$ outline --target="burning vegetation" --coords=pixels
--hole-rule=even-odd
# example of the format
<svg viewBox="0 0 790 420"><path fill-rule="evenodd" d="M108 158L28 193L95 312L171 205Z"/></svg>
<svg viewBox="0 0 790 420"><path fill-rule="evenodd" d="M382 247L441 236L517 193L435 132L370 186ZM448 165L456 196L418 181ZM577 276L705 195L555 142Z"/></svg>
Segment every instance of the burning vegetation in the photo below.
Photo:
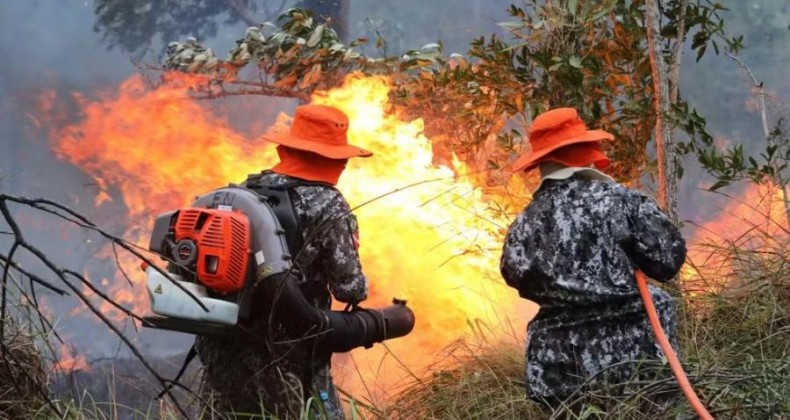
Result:
<svg viewBox="0 0 790 420"><path fill-rule="evenodd" d="M409 340L397 340L387 346L340 356L337 363L347 369L340 385L355 392L365 389L361 383L365 381L373 399L383 398L405 374L398 365L402 363L410 369L420 369L432 363L425 355L436 353L462 335L470 319L497 324L502 313L527 315L535 309L516 299L498 279L500 244L510 216L501 208L517 209L519 197L486 193L476 184L480 173L456 159L453 167L433 165L432 144L424 135L422 120L404 121L388 110L389 83L385 77L350 77L342 87L314 95L313 103L332 105L346 112L353 123L349 133L349 141L376 152L375 156L362 163L351 161L338 186L355 209L361 229L360 250L364 269L371 274L370 297L371 304L387 304L391 296L408 296L409 304L422 316ZM190 98L187 86L146 89L142 79L136 76L122 84L118 91L90 100L76 96L85 117L81 123L53 133L53 148L58 155L121 191L129 227L123 236L144 247L157 212L191 203L195 192L208 191L231 182L237 182L274 164L274 147L260 139L248 140L198 101ZM148 299L136 289L145 282L135 255L118 254L120 271L108 284L107 293L113 300L136 313L148 312ZM102 311L120 322L127 316L105 301L99 304ZM114 259L113 247L109 244L97 257ZM398 356L399 362L384 356L390 352ZM277 124L288 124L285 113ZM517 185L508 186L515 191L525 190ZM133 286L123 278L128 274Z"/></svg>
<svg viewBox="0 0 790 420"><path fill-rule="evenodd" d="M150 373L150 387L161 389L171 382L156 364L149 363L130 332L150 310L140 263L158 264L145 250L156 214L190 204L196 195L239 181L277 162L273 144L241 131L209 99L252 94L281 97L266 111L280 110L275 127L289 125L289 110L295 101L335 106L350 117L349 142L377 153L365 162L351 160L338 185L359 218L362 266L371 279L369 303L386 306L392 296L405 297L419 319L409 338L333 356L333 371L352 412L370 418L539 418L571 415L567 406L550 413L524 396L523 328L538 308L506 288L498 269L505 229L530 198L531 180L506 169L506 163L523 147L508 120L559 100L555 82L575 76L583 64L577 55L530 69L525 67L503 77L497 69L515 58L494 38L472 44L483 63L475 66L465 57L444 60L439 44L428 45L399 58L376 60L359 55L327 28L292 10L284 26L270 38L251 27L225 62L193 41L171 44L171 53L189 58L186 68L202 74L164 73L157 84L137 74L113 89L90 95L59 96L53 91L41 95L39 113L32 117L39 130L46 130L53 153L95 179L91 216L113 218L101 224L58 203L0 194L0 210L13 238L9 255L0 255L0 267L30 280L30 286L15 286L28 311L35 309L54 360L49 373L89 371L92 366L67 337L58 337L45 304L38 305L33 284L80 300L71 317L99 316ZM728 418L782 418L790 412L790 346L790 248L786 186L778 176L758 185L751 184L736 196L721 196L723 204L709 220L694 227L688 259L678 282L685 305L681 323L684 361L696 388L713 414ZM16 377L19 382L0 384L0 413L18 417L31 408L47 407L58 414L85 412L82 403L46 399L47 375L36 341L5 318L7 274L3 274L3 344L0 377ZM100 241L91 260L116 267L111 275L60 267L24 238L23 213L9 209L44 212L66 225L91 231ZM673 418L690 413L679 396L658 408L645 397L658 390L678 390L673 381L640 382L635 393L616 398L605 395L579 395L572 405L582 408L581 417L642 418L646 415ZM623 162L633 159L632 166L613 168L624 180L647 167L645 148L650 136L650 111L642 108L628 118L614 119L594 107L601 101L610 109L614 103L597 97L584 99L587 113L632 142L606 145ZM624 73L610 80L604 70L587 78L601 77L609 96L649 97L646 65L626 75L619 63L606 62L606 71ZM194 395L177 387L159 412L186 415ZM260 68L267 83L251 85L236 79L241 68L257 60L269 62ZM60 284L32 272L13 258L17 249L45 266ZM585 45L607 37L607 28L584 22ZM556 80L544 86L528 72L555 74ZM599 18L622 11L605 5L591 12ZM301 60L295 68L277 64L284 54ZM546 52L560 49L540 37ZM526 104L522 86L533 96L532 105ZM516 37L535 42L534 34L520 33ZM513 14L528 24L524 12L514 8ZM171 56L169 68L184 67ZM95 418L107 410L93 406ZM267 44L280 33L281 44ZM692 114L680 123L696 122ZM464 80L462 89L451 81Z"/></svg>
<svg viewBox="0 0 790 420"><path fill-rule="evenodd" d="M512 314L534 314L535 308L518 301L499 281L498 265L501 242L510 216L528 197L501 193L528 189L521 177L511 177L511 184L499 189L485 188L479 168L471 168L455 157L452 166L434 166L431 140L424 135L422 120L404 121L387 103L389 84L387 78L354 76L339 88L313 95L312 102L339 107L355 122L349 133L352 142L379 153L363 165L352 161L339 186L355 207L362 228L361 249L364 269L372 274L371 301L384 304L391 295L406 296L421 320L410 338L336 357L335 365L341 368L340 385L352 397L369 402L369 415L418 412L430 417L459 418L481 415L505 418L546 414L523 397L522 333L526 318L513 319ZM205 191L239 179L273 164L273 147L260 139L247 139L202 103L190 97L187 83L150 88L136 75L114 91L89 99L76 94L83 118L79 124L56 129L51 134L53 151L94 176L100 187L94 205L100 209L110 198L123 200L127 229L122 235L143 248L155 213L191 202L194 191ZM781 265L787 262L787 227L778 189L754 187L747 189L741 199L730 198L717 217L698 228L689 261L683 272L683 284L689 295L685 337L694 350L687 357L700 380L708 369L734 369L715 356L724 344L732 352L736 347L721 341L736 329L751 340L766 343L772 358L786 351L774 341L785 334L785 315L765 313L764 299L770 298L774 308L783 308L788 280ZM136 254L118 251L118 242L107 243L97 257L117 261L119 269L115 278L102 279L100 293L86 282L81 291L110 320L118 325L134 314L147 314L148 302L139 291L144 281ZM701 389L718 403L731 402L735 391L723 390L727 382L712 381ZM60 367L68 371L88 368L84 357L64 349L59 356ZM633 402L590 399L590 411L634 407ZM729 316L739 303L747 314L735 324ZM485 397L500 403L483 402L477 389L499 390ZM758 320L767 322L754 330L742 325ZM761 293L736 292L735 283ZM288 124L288 115L281 114L277 125ZM510 325L508 331L499 331L497 325ZM782 367L777 367L778 378L784 378Z"/></svg>

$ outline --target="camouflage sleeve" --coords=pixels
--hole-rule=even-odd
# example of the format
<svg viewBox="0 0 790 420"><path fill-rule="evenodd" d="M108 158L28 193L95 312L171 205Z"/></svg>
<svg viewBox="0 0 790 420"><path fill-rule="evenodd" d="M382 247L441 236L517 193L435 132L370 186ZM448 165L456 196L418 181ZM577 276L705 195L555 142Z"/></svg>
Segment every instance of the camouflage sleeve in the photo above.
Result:
<svg viewBox="0 0 790 420"><path fill-rule="evenodd" d="M531 267L532 259L526 248L527 244L527 238L530 233L528 225L524 223L524 212L511 224L508 230L503 248L500 264L500 270L504 279L509 286L518 289L523 298L522 288L525 283L527 274Z"/></svg>
<svg viewBox="0 0 790 420"><path fill-rule="evenodd" d="M358 252L358 228L356 217L350 213L350 207L343 197L338 194L330 203L325 220L326 226L322 229L317 238L321 251L321 268L327 277L329 289L333 296L338 300L345 303L356 303L367 299L368 282L363 272Z"/></svg>
<svg viewBox="0 0 790 420"><path fill-rule="evenodd" d="M679 230L659 208L655 201L643 195L633 192L629 200L628 213L629 228L632 233L627 251L638 267L648 276L660 281L668 281L678 273L686 257L686 246Z"/></svg>

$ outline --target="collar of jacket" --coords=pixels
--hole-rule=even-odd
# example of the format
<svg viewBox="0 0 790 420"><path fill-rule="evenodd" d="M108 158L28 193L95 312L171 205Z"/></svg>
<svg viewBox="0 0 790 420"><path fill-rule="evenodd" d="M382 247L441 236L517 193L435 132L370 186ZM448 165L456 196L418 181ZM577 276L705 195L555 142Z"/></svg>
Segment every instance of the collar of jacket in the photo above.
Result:
<svg viewBox="0 0 790 420"><path fill-rule="evenodd" d="M605 174L595 169L588 167L567 167L549 162L547 163L541 164L541 180L535 191L537 191L541 188L545 181L549 179L556 180L560 180L569 178L574 175L578 174L588 179L602 180L609 182L615 182L612 178Z"/></svg>

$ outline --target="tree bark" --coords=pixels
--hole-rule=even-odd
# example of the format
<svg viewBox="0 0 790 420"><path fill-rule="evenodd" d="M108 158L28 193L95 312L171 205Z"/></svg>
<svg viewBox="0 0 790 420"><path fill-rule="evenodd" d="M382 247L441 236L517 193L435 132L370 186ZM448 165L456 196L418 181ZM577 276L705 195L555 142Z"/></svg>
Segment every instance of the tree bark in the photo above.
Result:
<svg viewBox="0 0 790 420"><path fill-rule="evenodd" d="M647 44L652 73L654 89L653 98L653 104L656 117L655 130L656 152L658 171L658 200L660 205L674 224L678 225L677 200L677 185L678 163L677 155L671 131L663 118L669 113L670 103L668 88L668 71L667 66L660 52L660 20L659 0L645 0L645 16L647 36Z"/></svg>
<svg viewBox="0 0 790 420"><path fill-rule="evenodd" d="M672 105L676 104L678 100L680 76L680 70L684 44L685 30L685 15L687 7L687 0L681 0L679 8L679 19L677 23L677 34L675 44L675 48L669 72L669 85L670 87L669 100Z"/></svg>

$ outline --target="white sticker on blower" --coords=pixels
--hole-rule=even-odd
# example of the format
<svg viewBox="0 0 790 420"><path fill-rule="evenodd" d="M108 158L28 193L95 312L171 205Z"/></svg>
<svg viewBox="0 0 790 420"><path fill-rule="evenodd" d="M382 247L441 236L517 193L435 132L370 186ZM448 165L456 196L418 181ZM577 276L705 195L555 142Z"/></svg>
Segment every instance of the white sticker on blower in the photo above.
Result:
<svg viewBox="0 0 790 420"><path fill-rule="evenodd" d="M257 265L262 265L265 261L264 255L262 251L260 250L255 253L255 258Z"/></svg>

